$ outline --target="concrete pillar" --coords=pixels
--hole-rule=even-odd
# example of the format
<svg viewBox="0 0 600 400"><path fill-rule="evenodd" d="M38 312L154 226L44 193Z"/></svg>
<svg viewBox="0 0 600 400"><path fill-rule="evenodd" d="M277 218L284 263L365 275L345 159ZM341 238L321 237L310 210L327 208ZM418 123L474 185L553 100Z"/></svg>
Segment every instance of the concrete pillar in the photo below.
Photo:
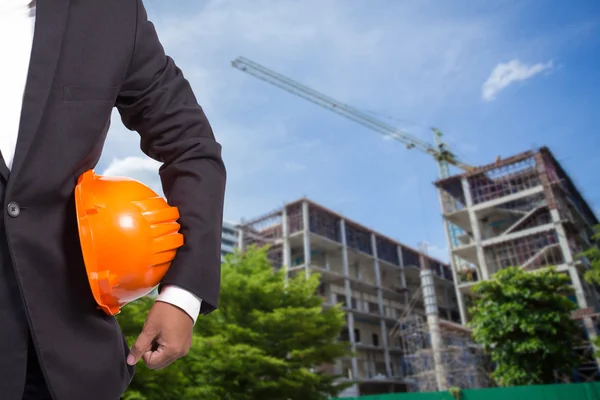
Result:
<svg viewBox="0 0 600 400"><path fill-rule="evenodd" d="M573 257L568 241L565 229L561 222L560 214L556 208L550 210L552 222L555 226L556 231L560 247L563 254L564 261L566 264L573 265Z"/></svg>
<svg viewBox="0 0 600 400"><path fill-rule="evenodd" d="M574 259L569 244L566 232L560 218L560 215L557 209L551 209L550 212L552 220L555 226L557 236L565 264L568 264L569 273L575 292L579 307L586 308L590 306L588 303L584 290L584 285L580 278L577 270L574 264ZM583 319L585 320L587 326L587 319L592 326L594 326L590 318ZM595 328L592 335L596 336Z"/></svg>
<svg viewBox="0 0 600 400"><path fill-rule="evenodd" d="M579 308L587 308L589 305L584 291L584 287L574 263L573 255L571 251L563 224L562 224L559 211L555 208L550 210L552 221L555 225L555 227L565 264L568 264L568 270ZM597 334L594 322L590 317L586 317L582 320L594 352L598 352L598 348L594 344ZM596 357L596 364L600 369L600 359Z"/></svg>
<svg viewBox="0 0 600 400"><path fill-rule="evenodd" d="M435 374L438 391L446 391L448 388L446 377L447 377L446 367L443 361L442 349L444 345L442 338L439 319L436 292L435 287L433 273L429 268L423 268L420 273L422 290L425 309L433 354Z"/></svg>
<svg viewBox="0 0 600 400"><path fill-rule="evenodd" d="M583 290L583 286L577 270L574 266L569 266L568 272L572 282L572 285L574 289L578 305L581 308L586 308L589 306ZM583 318L583 323L591 345L595 353L598 351L598 347L594 344L596 339L598 335L595 326L594 321L589 317ZM600 369L600 358L595 358L596 366Z"/></svg>
<svg viewBox="0 0 600 400"><path fill-rule="evenodd" d="M454 288L456 295L462 325L467 325L467 314L466 314L464 297L459 287L459 283L458 270L461 265L458 259L453 252L454 244L451 238L451 229L450 224L444 217L443 219L444 229L446 236L447 243L450 254L450 265L454 283ZM443 198L442 189L438 189L438 199L442 212L444 212Z"/></svg>
<svg viewBox="0 0 600 400"><path fill-rule="evenodd" d="M401 247L397 245L396 249L400 267L400 276L403 289L407 289L407 285L405 273L405 269L403 257ZM407 290L405 290L404 293L405 307L408 307L409 301L409 294Z"/></svg>
<svg viewBox="0 0 600 400"><path fill-rule="evenodd" d="M289 269L291 266L291 251L289 237L289 224L288 219L287 208L288 207L284 206L282 212L282 224L283 254L283 266L285 273L286 281L289 277Z"/></svg>
<svg viewBox="0 0 600 400"><path fill-rule="evenodd" d="M241 224L238 230L238 242L237 246L241 253L242 251L242 254L245 250L244 243L246 226Z"/></svg>
<svg viewBox="0 0 600 400"><path fill-rule="evenodd" d="M381 279L380 266L378 260L377 242L375 234L371 233L371 241L372 253L374 257L374 267L376 280L377 290L378 304L380 316L380 324L382 336L382 342L384 349L384 358L387 377L391 377L392 375L389 350L388 345L388 332L384 317L385 315L383 295L383 283Z"/></svg>
<svg viewBox="0 0 600 400"><path fill-rule="evenodd" d="M345 277L344 281L345 285L345 294L347 307L351 310L352 308L352 300L350 282L350 275L348 259L347 239L346 238L345 219L340 219L340 228L342 243L342 256L344 273ZM354 313L349 310L347 314L349 337L352 351L355 352L356 348L356 339L354 333ZM358 379L358 361L355 355L351 358L353 379Z"/></svg>
<svg viewBox="0 0 600 400"><path fill-rule="evenodd" d="M464 194L471 227L473 232L473 240L475 242L478 260L480 276L482 280L488 280L490 276L486 263L482 243L481 235L476 215L473 209L473 203L469 184L467 178L462 178L461 181Z"/></svg>
<svg viewBox="0 0 600 400"><path fill-rule="evenodd" d="M305 276L308 278L311 265L311 257L310 234L309 204L306 200L302 204L303 233L304 255L304 263Z"/></svg>

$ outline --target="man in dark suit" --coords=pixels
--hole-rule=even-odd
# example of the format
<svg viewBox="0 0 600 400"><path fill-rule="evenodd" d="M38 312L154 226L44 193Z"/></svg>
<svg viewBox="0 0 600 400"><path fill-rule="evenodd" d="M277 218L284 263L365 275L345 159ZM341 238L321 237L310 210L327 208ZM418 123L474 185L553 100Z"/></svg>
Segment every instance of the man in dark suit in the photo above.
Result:
<svg viewBox="0 0 600 400"><path fill-rule="evenodd" d="M141 0L27 0L0 0L0 153L0 192L3 204L0 220L0 396L1 400L39 399L70 400L116 400L124 393L133 376L134 365L142 358L150 368L163 368L189 350L195 318L217 308L220 283L220 241L226 173L211 127L180 70L165 54ZM89 286L79 242L73 192L78 175L96 166L103 147L113 107L117 108L126 127L139 133L143 152L161 163L160 178L169 204L179 207L181 228L185 241L159 288L160 294L136 343L129 349L115 318L98 311Z"/></svg>

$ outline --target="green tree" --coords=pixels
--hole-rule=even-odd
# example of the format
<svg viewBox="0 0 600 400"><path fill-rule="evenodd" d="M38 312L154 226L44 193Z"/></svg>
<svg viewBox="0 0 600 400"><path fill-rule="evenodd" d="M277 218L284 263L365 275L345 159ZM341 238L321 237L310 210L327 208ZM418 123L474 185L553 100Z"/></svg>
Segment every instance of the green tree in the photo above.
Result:
<svg viewBox="0 0 600 400"><path fill-rule="evenodd" d="M193 346L187 356L161 371L149 371L140 364L125 400L179 399L234 400L319 400L334 397L348 385L336 381L334 376L321 372L319 368L348 353L347 343L338 341L338 337L345 324L344 312L337 307L323 307L323 298L316 293L320 276L312 275L307 279L304 274L287 280L283 271L275 272L267 257L266 249L251 248L243 254L238 252L228 257L222 267L221 296L218 310L199 319L196 325ZM125 307L119 321L130 342L134 341L152 300L144 300Z"/></svg>
<svg viewBox="0 0 600 400"><path fill-rule="evenodd" d="M571 368L576 365L577 359L572 350L574 337L579 329L570 316L577 305L565 296L572 293L568 277L552 268L547 268L534 273L524 271L517 267L510 267L497 272L491 280L481 282L472 287L475 295L471 324L474 340L484 346L496 364L496 368L492 376L499 386L508 386L553 383L555 372L569 373Z"/></svg>
<svg viewBox="0 0 600 400"><path fill-rule="evenodd" d="M590 269L587 270L584 275L584 279L591 284L600 285L600 224L594 227L595 232L592 238L595 244L579 255L581 257L586 257L590 263ZM597 336L593 343L596 349L600 349L600 336ZM600 357L600 350L596 350L595 357Z"/></svg>
<svg viewBox="0 0 600 400"><path fill-rule="evenodd" d="M205 399L260 400L298 399L309 400L326 399L336 395L346 386L337 384L334 377L316 370L322 365L331 363L347 353L347 343L339 342L338 337L345 324L344 313L337 307L323 308L323 298L316 293L320 277L315 274L306 279L303 273L286 281L285 271L274 272L265 249L253 248L242 254L238 252L227 257L222 269L222 288L219 310L207 317L205 323L197 324L198 342L202 351L197 353L198 358L195 368L205 373L193 373L195 384Z"/></svg>
<svg viewBox="0 0 600 400"><path fill-rule="evenodd" d="M598 244L600 241L600 225L595 226L595 233L592 238L595 243L588 249L580 254L588 259L590 263L590 269L586 271L584 277L587 282L593 284L600 284L600 248Z"/></svg>

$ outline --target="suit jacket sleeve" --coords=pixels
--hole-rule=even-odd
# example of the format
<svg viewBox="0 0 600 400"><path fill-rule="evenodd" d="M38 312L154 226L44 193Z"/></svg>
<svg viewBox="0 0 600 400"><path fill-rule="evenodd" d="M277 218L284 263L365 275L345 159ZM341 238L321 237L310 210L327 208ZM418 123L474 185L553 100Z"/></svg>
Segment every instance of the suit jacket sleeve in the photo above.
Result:
<svg viewBox="0 0 600 400"><path fill-rule="evenodd" d="M135 0L137 4L137 25L135 42L130 66L119 94L116 106L126 127L140 134L142 151L150 157L162 163L159 173L165 195L170 204L179 208L181 229L185 241L160 285L159 290L166 285L175 285L187 290L202 299L201 314L210 312L217 308L220 288L220 253L226 171L221 156L221 146L216 141L211 127L188 82L170 57L166 56L153 25L147 18L147 14L141 0Z"/></svg>

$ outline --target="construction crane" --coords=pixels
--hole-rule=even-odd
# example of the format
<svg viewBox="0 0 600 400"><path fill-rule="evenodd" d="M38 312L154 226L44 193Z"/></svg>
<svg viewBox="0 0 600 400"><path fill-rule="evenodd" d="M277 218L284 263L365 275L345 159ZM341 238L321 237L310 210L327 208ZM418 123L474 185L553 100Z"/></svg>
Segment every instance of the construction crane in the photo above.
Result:
<svg viewBox="0 0 600 400"><path fill-rule="evenodd" d="M433 128L435 143L430 144L352 107L329 97L265 67L243 57L239 57L232 61L233 67L256 77L264 81L305 99L369 128L387 137L398 141L406 145L407 149L417 149L432 156L437 161L440 178L450 177L449 164L461 169L467 171L474 168L460 160L451 152L441 138L442 134L439 130Z"/></svg>
<svg viewBox="0 0 600 400"><path fill-rule="evenodd" d="M450 176L449 164L465 171L471 171L473 167L460 160L451 152L441 138L443 133L433 127L434 137L434 145L430 144L415 137L348 105L336 100L267 68L244 57L239 57L232 61L232 67L256 77L264 81L305 99L369 128L387 137L398 141L406 145L407 149L417 149L432 156L437 161L439 177L443 179ZM455 247L460 245L458 238L463 232L459 227L445 220L444 224L452 246Z"/></svg>

